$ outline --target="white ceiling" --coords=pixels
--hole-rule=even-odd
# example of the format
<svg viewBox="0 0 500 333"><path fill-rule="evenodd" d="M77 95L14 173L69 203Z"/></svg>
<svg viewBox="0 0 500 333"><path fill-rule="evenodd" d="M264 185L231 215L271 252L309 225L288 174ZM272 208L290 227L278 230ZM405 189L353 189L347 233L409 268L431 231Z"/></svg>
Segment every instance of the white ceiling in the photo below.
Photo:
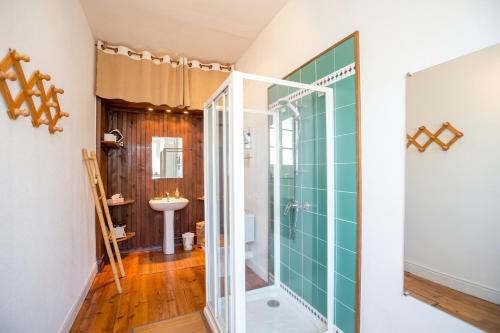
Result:
<svg viewBox="0 0 500 333"><path fill-rule="evenodd" d="M168 54L173 57L185 57L198 59L207 62L215 61L225 63L234 63L250 45L260 32L272 19L288 0L130 0L80 0L87 16L94 37L115 44L124 45L139 51L146 50L158 55Z"/></svg>

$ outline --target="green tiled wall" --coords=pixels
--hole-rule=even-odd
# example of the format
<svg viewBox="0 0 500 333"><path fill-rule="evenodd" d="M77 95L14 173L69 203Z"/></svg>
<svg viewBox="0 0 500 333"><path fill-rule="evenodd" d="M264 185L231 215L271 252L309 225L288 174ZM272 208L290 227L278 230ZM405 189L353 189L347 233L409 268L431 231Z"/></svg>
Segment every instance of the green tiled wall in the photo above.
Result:
<svg viewBox="0 0 500 333"><path fill-rule="evenodd" d="M302 123L300 161L300 173L294 184L292 166L282 166L280 183L281 197L280 251L281 277L282 282L326 316L327 290L327 253L326 234L327 222L326 191L326 168L331 166L326 166L326 135L334 135L335 149L335 236L335 324L346 333L353 333L355 329L356 269L357 175L356 74L344 78L330 85L334 90L335 107L334 112L334 133L326 133L325 118L325 97L314 93L303 97L299 101ZM354 62L354 38L351 38L303 67L285 79L310 84ZM313 204L310 211L300 211L297 223L295 240L288 239L288 216L283 216L283 209L287 202L293 198L293 185L297 190L296 200L303 203L308 202ZM294 91L286 87L274 86L268 91L270 104ZM273 184L272 166L270 169L269 185L270 195L270 228L274 229ZM279 115L281 120L291 116L289 112L284 112ZM272 263L274 256L271 249L269 262ZM273 242L272 231L269 240ZM270 272L274 269L270 264Z"/></svg>

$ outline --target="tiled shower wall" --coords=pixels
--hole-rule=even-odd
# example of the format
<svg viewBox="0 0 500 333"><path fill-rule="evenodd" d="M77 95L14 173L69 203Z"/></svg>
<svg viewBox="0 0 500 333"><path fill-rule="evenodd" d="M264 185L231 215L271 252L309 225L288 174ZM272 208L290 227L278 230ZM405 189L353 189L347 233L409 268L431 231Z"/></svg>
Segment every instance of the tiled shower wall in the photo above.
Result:
<svg viewBox="0 0 500 333"><path fill-rule="evenodd" d="M299 165L300 175L294 180L293 166L281 165L280 170L280 210L281 220L280 227L281 279L283 283L325 316L327 299L327 251L326 234L327 222L326 191L326 168L331 166L326 166L326 135L334 135L335 147L335 289L335 324L346 333L355 332L357 231L357 150L355 54L354 36L290 75L285 79L309 84L314 83L333 88L335 105L334 113L335 133L326 133L325 120L325 97L320 94L314 93L298 99L302 121ZM289 238L289 217L283 214L284 207L294 196L294 185L296 190L295 199L301 203L312 203L311 209L299 211L294 239ZM273 241L274 213L273 176L271 165L270 169L269 186L270 242ZM275 86L269 90L269 104L293 92L291 88ZM280 122L292 115L288 112L281 112ZM270 251L270 263L273 263L273 251ZM274 268L270 264L270 273Z"/></svg>

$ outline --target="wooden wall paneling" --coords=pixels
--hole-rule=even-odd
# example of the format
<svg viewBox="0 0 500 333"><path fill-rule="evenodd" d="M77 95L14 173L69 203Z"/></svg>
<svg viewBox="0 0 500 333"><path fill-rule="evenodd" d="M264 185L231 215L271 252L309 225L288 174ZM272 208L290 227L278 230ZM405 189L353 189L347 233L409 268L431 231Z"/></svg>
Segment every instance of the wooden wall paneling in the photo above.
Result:
<svg viewBox="0 0 500 333"><path fill-rule="evenodd" d="M122 186L121 191L125 191L129 193L130 189L128 180L130 175L129 165L131 158L129 149L125 149L120 151L121 159L121 163L120 163L122 170L120 170L120 177L123 177ZM129 216L132 211L135 207L135 203L124 207L116 208L117 214L120 214L120 221L128 221ZM128 114L126 112L123 116L123 120L121 124L122 133L126 139L129 134L128 118Z"/></svg>
<svg viewBox="0 0 500 333"><path fill-rule="evenodd" d="M135 125L136 127L138 138L137 143L137 153L136 157L138 164L137 168L138 178L137 182L138 196L140 199L138 206L140 215L137 221L137 226L140 231L140 246L143 244L155 243L155 236L152 232L149 218L145 218L149 212L148 208L146 205L149 198L146 192L147 179L146 174L146 155L145 144L147 132L148 132L146 114L137 114L136 116L137 120Z"/></svg>
<svg viewBox="0 0 500 333"><path fill-rule="evenodd" d="M127 148L125 152L126 160L126 174L125 172L126 180L126 186L124 186L124 191L128 192L128 197L133 198L135 201L137 197L136 193L135 182L133 178L134 173L133 170L133 159L135 147L132 145L126 143L129 141L134 143L134 135L133 126L134 120L131 114L124 114L123 121L121 125L123 130L123 134L126 140L125 144ZM137 230L136 225L137 214L136 213L138 204L137 201L132 205L125 208L127 211L127 218L126 216L127 225L126 230L128 231ZM131 243L129 242L122 247L125 248Z"/></svg>
<svg viewBox="0 0 500 333"><path fill-rule="evenodd" d="M128 109L113 107L108 112L109 125L107 129L117 128L125 135L125 149L109 152L108 184L109 190L108 196L114 193L121 193L127 198L136 199L133 205L112 209L113 221L127 222L127 231L136 231L136 237L121 243L122 250L148 249L161 247L163 238L163 217L161 212L154 211L149 207L148 200L155 196L163 195L168 191L172 197L176 188L179 188L180 194L190 200L190 204L184 209L175 213L175 235L176 243L181 244L181 234L188 231L195 232L195 222L203 220L204 210L203 202L196 199L203 195L203 117L197 116L143 111L132 108ZM183 137L183 152L184 174L182 179L166 179L152 180L151 167L151 140L153 136Z"/></svg>
<svg viewBox="0 0 500 333"><path fill-rule="evenodd" d="M108 125L107 117L105 107L101 99L97 96L96 101L96 154L100 168L101 173L104 186L106 191L107 177L107 173L108 161L107 154L101 150L101 145L102 135L105 131ZM96 258L98 270L101 271L103 267L105 255L105 250L103 238L100 229L99 221L96 214L95 221L95 228L96 250Z"/></svg>
<svg viewBox="0 0 500 333"><path fill-rule="evenodd" d="M132 120L130 122L131 130L133 133L133 140L128 145L134 151L131 157L131 170L132 174L128 181L133 181L134 187L133 195L134 195L136 199L136 204L135 209L136 213L136 217L133 224L129 227L134 229L138 232L139 221L141 218L141 201L140 203L141 198L139 180L139 157L140 151L139 147L137 143L140 139L139 132L137 115L133 114L135 115L131 115ZM135 244L139 244L141 240L141 233L136 233L136 239L124 245L128 248L132 248Z"/></svg>
<svg viewBox="0 0 500 333"><path fill-rule="evenodd" d="M145 176L145 151L144 147L145 143L146 133L145 129L146 125L146 118L144 114L137 115L138 119L136 126L138 133L138 156L137 154L138 168L137 170L138 174L138 194L140 199L139 203L140 211L140 218L138 221L138 229L141 231L140 236L140 246L145 244L154 243L154 234L150 233L149 226L149 219L145 219L144 216L147 216L148 210L144 201L149 199L146 192L145 194L145 183L147 180Z"/></svg>
<svg viewBox="0 0 500 333"><path fill-rule="evenodd" d="M143 208L147 213L147 233L153 239L153 243L157 244L161 244L163 235L162 224L162 213L158 214L150 208L147 202L149 197L149 199L157 195L154 191L151 168L152 168L151 162L152 156L151 141L153 136L157 136L162 133L158 133L158 126L161 125L161 119L160 114L154 113L146 113L146 134L144 140L144 146L148 148L145 151L145 176L148 181L146 181L145 194L147 199Z"/></svg>
<svg viewBox="0 0 500 333"><path fill-rule="evenodd" d="M157 243L161 244L163 237L163 218L162 214L158 214L151 210L150 213L154 219L154 225L157 232L159 238ZM169 136L169 133L165 132L167 121L171 118L165 117L165 114L159 114L158 117L157 125L156 129L155 136ZM152 195L164 196L167 191L173 192L171 189L167 188L166 184L167 180L158 180L152 183L157 185L157 189L152 189L153 192Z"/></svg>
<svg viewBox="0 0 500 333"><path fill-rule="evenodd" d="M140 132L138 126L139 122L138 115L134 114L130 116L132 119L130 122L130 129L133 134L133 139L128 146L132 147L133 151L131 158L131 170L132 174L128 181L133 181L133 192L135 196L136 200L136 205L135 209L136 215L135 219L130 227L136 229L134 230L139 231L139 222L141 219L141 204L140 200L142 199L140 191L139 174L138 170L139 168L139 158L140 152L139 145L136 143L140 141ZM129 249L136 245L140 243L142 237L142 233L140 234L136 234L136 239L126 244Z"/></svg>
<svg viewBox="0 0 500 333"><path fill-rule="evenodd" d="M138 114L139 120L138 127L140 139L139 142L139 180L138 185L140 189L140 199L141 197L140 205L143 218L138 222L141 233L141 240L142 244L147 244L152 243L156 245L156 236L153 231L154 229L149 218L151 212L147 202L150 198L150 196L146 189L148 183L150 179L147 175L146 166L147 168L147 151L145 148L147 147L146 138L149 133L149 114Z"/></svg>
<svg viewBox="0 0 500 333"><path fill-rule="evenodd" d="M189 134L185 132L186 122L186 118L181 119L177 118L178 122L174 130L175 136L183 137L183 162L186 162L183 167L184 171L191 174L190 166L191 162L190 159L190 145ZM185 222L189 217L189 210L183 210L178 214L177 219L177 234L179 234L181 230L186 228L186 223L189 228L189 224ZM179 190L185 193L190 190L181 186ZM182 184L177 184L178 182L174 179L174 187Z"/></svg>
<svg viewBox="0 0 500 333"><path fill-rule="evenodd" d="M197 122L196 141L196 166L197 164L196 173L197 186L196 191L197 195L196 200L197 210L196 208L197 215L196 222L204 220L204 201L198 200L197 198L204 196L204 148L203 121Z"/></svg>
<svg viewBox="0 0 500 333"><path fill-rule="evenodd" d="M131 161L133 165L132 169L134 173L134 177L131 177L134 182L135 186L135 192L136 206L135 208L137 216L134 226L130 228L134 227L136 231L136 239L131 241L127 244L123 244L129 249L135 246L139 247L138 243L139 244L143 243L143 232L140 232L139 228L140 224L139 224L142 217L142 206L140 201L142 200L141 186L140 169L140 155L141 151L139 142L141 138L140 135L140 131L138 127L140 122L137 115L133 115L132 129L135 133L135 141L127 144L127 146L131 146L135 148L135 153L132 157L132 161Z"/></svg>

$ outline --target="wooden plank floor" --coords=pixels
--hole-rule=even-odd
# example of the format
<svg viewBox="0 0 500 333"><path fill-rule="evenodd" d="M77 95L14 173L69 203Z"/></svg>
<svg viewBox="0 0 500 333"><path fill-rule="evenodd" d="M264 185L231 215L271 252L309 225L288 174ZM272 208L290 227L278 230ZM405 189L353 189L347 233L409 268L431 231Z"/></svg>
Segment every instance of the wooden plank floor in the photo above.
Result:
<svg viewBox="0 0 500 333"><path fill-rule="evenodd" d="M447 287L422 278L405 271L404 289L412 296L465 321L487 332L500 332L500 305L495 304L466 294Z"/></svg>
<svg viewBox="0 0 500 333"><path fill-rule="evenodd" d="M122 294L117 293L109 263L97 276L73 324L71 332L111 332L130 333L133 328L146 324L202 310L205 305L205 272L204 251L197 249L191 252L184 252L179 247L174 255L165 255L161 252L135 252L124 255L123 261L127 277L120 279L123 290ZM267 284L253 272L247 268L247 290L264 286Z"/></svg>
<svg viewBox="0 0 500 333"><path fill-rule="evenodd" d="M211 331L209 326L201 312L193 312L193 313L169 319L157 322L134 328L133 333L161 333L170 332L193 333L210 333Z"/></svg>

